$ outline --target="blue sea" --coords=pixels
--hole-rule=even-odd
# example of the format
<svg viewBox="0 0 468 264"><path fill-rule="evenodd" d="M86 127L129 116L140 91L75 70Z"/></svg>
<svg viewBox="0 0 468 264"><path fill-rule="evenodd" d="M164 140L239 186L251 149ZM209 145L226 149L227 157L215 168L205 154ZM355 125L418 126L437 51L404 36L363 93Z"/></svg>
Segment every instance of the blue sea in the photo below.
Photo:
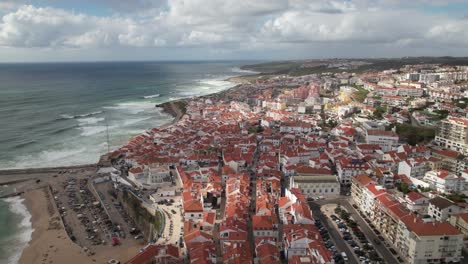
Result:
<svg viewBox="0 0 468 264"><path fill-rule="evenodd" d="M204 95L221 91L234 86L227 78L245 74L239 67L249 62L123 62L101 63L44 63L22 64L0 64L0 169L43 167L75 165L96 163L101 155L107 152L108 147L112 150L126 143L130 137L146 130L172 121L173 117L156 108L156 104L178 99ZM31 236L30 216L19 198L0 200L0 263L16 263L19 255L10 253L20 251L27 243ZM109 135L109 147L107 143L107 130ZM0 193L7 191L0 189Z"/></svg>

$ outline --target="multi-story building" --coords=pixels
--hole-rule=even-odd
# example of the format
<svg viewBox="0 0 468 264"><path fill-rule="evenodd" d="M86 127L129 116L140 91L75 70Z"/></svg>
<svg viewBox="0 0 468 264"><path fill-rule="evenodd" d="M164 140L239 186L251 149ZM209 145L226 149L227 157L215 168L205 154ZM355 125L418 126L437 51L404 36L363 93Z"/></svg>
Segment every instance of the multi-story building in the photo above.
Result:
<svg viewBox="0 0 468 264"><path fill-rule="evenodd" d="M397 146L399 138L397 134L396 133L392 131L374 130L367 130L366 133L366 143L369 144L377 144L381 146L383 152L384 151L385 152L390 150Z"/></svg>
<svg viewBox="0 0 468 264"><path fill-rule="evenodd" d="M463 234L447 222L442 222L426 223L422 221L414 215L407 215L400 218L398 228L398 235L395 247L399 250L403 257L409 263L419 264L432 263L444 263L459 262L462 260L463 238Z"/></svg>
<svg viewBox="0 0 468 264"><path fill-rule="evenodd" d="M451 224L461 231L465 236L468 236L468 211L467 213L463 213L451 215L449 219L450 224Z"/></svg>
<svg viewBox="0 0 468 264"><path fill-rule="evenodd" d="M338 181L336 176L329 174L324 174L320 175L319 174L315 175L295 175L290 178L290 188L299 188L305 196L307 198L318 198L316 197L333 198L339 196L340 192L340 184Z"/></svg>
<svg viewBox="0 0 468 264"><path fill-rule="evenodd" d="M403 174L407 176L407 177L422 178L426 173L428 171L431 169L429 163L426 159L427 158L418 157L416 158L412 158L399 162L398 169L398 174Z"/></svg>
<svg viewBox="0 0 468 264"><path fill-rule="evenodd" d="M336 161L336 168L338 175L339 180L341 184L350 184L351 182L351 178L359 174L365 173L370 168L369 163L362 159L348 158L341 158Z"/></svg>
<svg viewBox="0 0 468 264"><path fill-rule="evenodd" d="M351 197L362 213L368 217L372 223L390 243L395 248L396 248L407 262L412 264L457 262L462 260L463 234L453 226L446 222L425 222L415 214L410 211L397 201L393 196L377 186L373 180L365 175L360 175L353 178L352 190Z"/></svg>
<svg viewBox="0 0 468 264"><path fill-rule="evenodd" d="M434 198L429 200L428 212L426 213L434 219L438 221L445 221L452 215L464 212L465 209L459 206L453 202L445 198L438 196Z"/></svg>
<svg viewBox="0 0 468 264"><path fill-rule="evenodd" d="M457 175L461 175L464 171L468 169L468 157L467 157L456 151L452 150L440 150L440 151L433 152L433 157L439 160L435 165L437 169L446 170L453 173Z"/></svg>
<svg viewBox="0 0 468 264"><path fill-rule="evenodd" d="M431 188L439 192L444 193L458 193L463 191L465 186L465 179L449 172L444 170L435 170L429 171L425 174L423 180L428 183Z"/></svg>
<svg viewBox="0 0 468 264"><path fill-rule="evenodd" d="M435 140L440 146L454 150L463 153L464 155L468 155L468 119L466 118L449 117L446 119L441 121Z"/></svg>

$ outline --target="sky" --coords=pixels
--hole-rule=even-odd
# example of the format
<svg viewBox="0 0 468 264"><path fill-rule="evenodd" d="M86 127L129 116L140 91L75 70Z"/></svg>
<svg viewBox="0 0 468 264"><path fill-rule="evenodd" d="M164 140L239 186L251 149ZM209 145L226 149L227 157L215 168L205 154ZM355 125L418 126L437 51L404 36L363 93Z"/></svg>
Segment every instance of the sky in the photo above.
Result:
<svg viewBox="0 0 468 264"><path fill-rule="evenodd" d="M192 60L269 60L327 58L360 58L422 56L468 56L468 0L79 0L0 0L0 62L85 61Z"/></svg>

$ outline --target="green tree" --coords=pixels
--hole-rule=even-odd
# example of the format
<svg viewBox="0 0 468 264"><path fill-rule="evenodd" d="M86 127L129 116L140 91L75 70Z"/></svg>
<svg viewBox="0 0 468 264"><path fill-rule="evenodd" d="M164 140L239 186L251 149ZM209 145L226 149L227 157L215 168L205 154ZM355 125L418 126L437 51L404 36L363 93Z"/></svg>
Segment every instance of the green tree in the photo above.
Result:
<svg viewBox="0 0 468 264"><path fill-rule="evenodd" d="M397 189L401 192L405 194L409 193L411 191L408 184L404 182L397 184Z"/></svg>
<svg viewBox="0 0 468 264"><path fill-rule="evenodd" d="M378 119L382 119L383 118L383 114L386 113L387 109L386 107L379 106L378 108L377 106L373 113L374 118Z"/></svg>

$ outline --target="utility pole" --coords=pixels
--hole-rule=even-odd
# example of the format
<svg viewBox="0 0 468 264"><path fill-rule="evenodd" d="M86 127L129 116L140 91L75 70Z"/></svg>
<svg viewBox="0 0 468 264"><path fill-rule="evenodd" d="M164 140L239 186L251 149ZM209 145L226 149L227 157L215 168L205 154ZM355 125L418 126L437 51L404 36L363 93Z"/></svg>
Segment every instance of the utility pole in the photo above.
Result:
<svg viewBox="0 0 468 264"><path fill-rule="evenodd" d="M109 136L109 127L108 125L107 114L105 119L106 121L106 131L107 147L107 154L111 153L110 152Z"/></svg>

